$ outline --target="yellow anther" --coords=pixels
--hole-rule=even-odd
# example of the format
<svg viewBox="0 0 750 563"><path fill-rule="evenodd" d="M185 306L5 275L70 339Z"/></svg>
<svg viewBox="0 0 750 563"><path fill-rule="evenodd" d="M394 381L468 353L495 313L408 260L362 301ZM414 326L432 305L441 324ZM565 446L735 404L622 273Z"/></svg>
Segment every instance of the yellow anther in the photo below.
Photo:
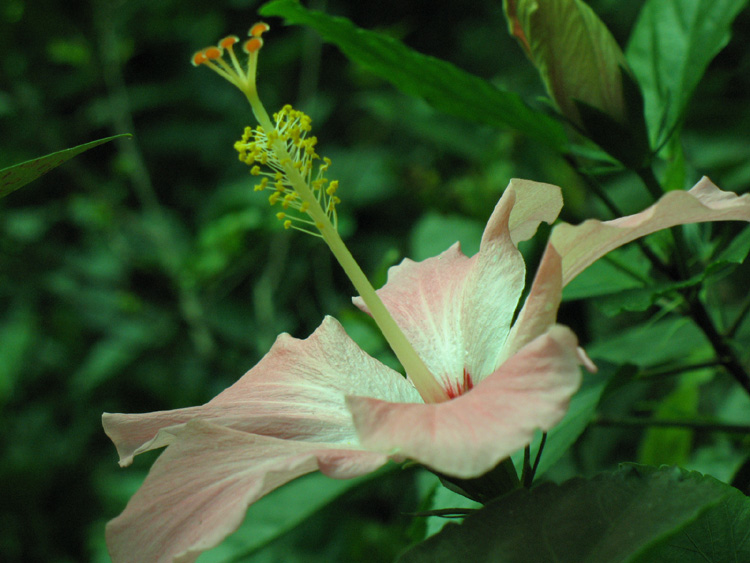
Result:
<svg viewBox="0 0 750 563"><path fill-rule="evenodd" d="M337 181L339 180L333 180L335 181L331 181L327 189L326 188L326 192L328 195L332 195L337 191L339 182Z"/></svg>
<svg viewBox="0 0 750 563"><path fill-rule="evenodd" d="M251 175L255 175L256 176L261 174L261 170L260 166L256 165L252 167L250 171Z"/></svg>
<svg viewBox="0 0 750 563"><path fill-rule="evenodd" d="M275 205L278 201L280 197L281 193L279 192L274 192L268 199L270 205Z"/></svg>
<svg viewBox="0 0 750 563"><path fill-rule="evenodd" d="M282 220L286 217L286 214L284 212L280 212L276 214L277 219Z"/></svg>
<svg viewBox="0 0 750 563"><path fill-rule="evenodd" d="M290 220L286 220L283 225L285 229L289 229L292 225L292 221Z"/></svg>

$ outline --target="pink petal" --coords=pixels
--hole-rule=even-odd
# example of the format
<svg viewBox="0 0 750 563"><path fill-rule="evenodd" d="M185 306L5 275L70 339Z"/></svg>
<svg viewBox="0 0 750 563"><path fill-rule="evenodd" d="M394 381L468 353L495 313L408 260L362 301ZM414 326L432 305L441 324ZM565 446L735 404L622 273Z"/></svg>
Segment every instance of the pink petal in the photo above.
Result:
<svg viewBox="0 0 750 563"><path fill-rule="evenodd" d="M750 195L746 194L741 196L720 190L705 176L689 191L672 191L667 193L655 204L639 213L609 221L589 220L576 227L565 223L556 226L550 240L562 257L563 286L568 283L587 267L610 251L638 238L669 227L691 223L734 220L750 221Z"/></svg>
<svg viewBox="0 0 750 563"><path fill-rule="evenodd" d="M171 444L154 464L143 485L131 499L123 513L108 524L106 529L107 543L114 563L173 562L185 563L195 561L200 553L217 545L240 525L250 504L284 483L317 469L335 478L350 478L368 473L383 465L389 459L385 455L339 448L335 445L283 440L249 434L195 419L180 428Z"/></svg>
<svg viewBox="0 0 750 563"><path fill-rule="evenodd" d="M700 222L735 220L750 221L750 195L738 196L731 192L723 192L704 176L690 191L675 191L667 193L655 204L640 213L604 222L593 219L576 226L565 223L558 224L554 228L526 302L511 330L505 357L510 356L528 342L547 330L555 321L563 287L590 265L609 252L629 242L657 231L677 225ZM591 370L593 366L590 361L586 365Z"/></svg>
<svg viewBox="0 0 750 563"><path fill-rule="evenodd" d="M307 339L301 340L282 334L265 357L233 385L203 406L141 414L103 414L104 429L117 447L122 467L131 463L134 455L166 445L172 441L175 427L197 418L251 433L284 439L333 443L356 443L356 434L344 397L349 394L400 402L421 402L418 393L402 376L366 354L346 334L337 320L327 316L320 327ZM171 431L160 433L163 428Z"/></svg>
<svg viewBox="0 0 750 563"><path fill-rule="evenodd" d="M567 327L555 326L526 346L471 391L453 400L442 403L421 405L389 403L370 398L350 397L348 401L361 442L369 450L398 455L413 459L447 475L463 478L476 477L491 469L500 461L530 442L536 429L548 430L563 418L570 398L581 384L576 336Z"/></svg>
<svg viewBox="0 0 750 563"><path fill-rule="evenodd" d="M548 243L526 300L510 332L503 352L502 361L512 356L527 344L548 330L556 321L558 309L562 298L562 261L554 246Z"/></svg>
<svg viewBox="0 0 750 563"><path fill-rule="evenodd" d="M418 263L407 259L389 270L388 283L377 292L395 320L428 368L442 383L446 389L461 390L467 373L475 384L495 370L524 284L525 268L515 243L532 237L541 221L552 222L559 212L562 202L559 187L522 180L512 180L496 207L484 232L479 253L470 259L465 256L457 244L436 257ZM355 304L367 312L367 308L360 298L354 298Z"/></svg>

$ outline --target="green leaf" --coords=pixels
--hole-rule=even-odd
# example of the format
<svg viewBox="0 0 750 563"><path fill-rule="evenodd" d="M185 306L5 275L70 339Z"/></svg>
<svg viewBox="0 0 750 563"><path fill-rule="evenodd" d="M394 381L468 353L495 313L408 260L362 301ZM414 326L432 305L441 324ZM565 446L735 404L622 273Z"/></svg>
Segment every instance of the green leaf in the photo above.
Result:
<svg viewBox="0 0 750 563"><path fill-rule="evenodd" d="M642 9L631 36L626 52L626 58L638 80L645 98L645 111L652 147L659 146L665 141L682 119L689 100L711 61L729 41L731 25L736 16L747 4L747 0L648 0Z"/></svg>
<svg viewBox="0 0 750 563"><path fill-rule="evenodd" d="M675 468L664 467L659 469L628 465L613 473L600 474L592 479L574 478L562 484L545 483L531 490L519 489L468 516L461 525L448 525L438 534L409 550L398 560L402 563L470 561L474 563L492 562L497 563L551 561L559 563L611 563L626 561L672 536L731 494L731 488L709 477Z"/></svg>
<svg viewBox="0 0 750 563"><path fill-rule="evenodd" d="M510 128L523 133L556 149L561 149L567 142L563 126L554 119L527 106L517 94L499 89L485 80L463 71L449 63L414 51L395 39L382 34L358 28L345 18L329 16L321 12L307 10L295 0L274 0L261 7L260 15L283 17L290 24L309 26L317 31L324 40L335 45L350 59L376 75L390 82L406 94L421 98L440 111L469 120L502 128Z"/></svg>
<svg viewBox="0 0 750 563"><path fill-rule="evenodd" d="M219 546L201 555L198 559L199 563L228 563L240 560L292 529L316 512L350 489L372 479L372 476L348 480L332 479L320 473L312 473L289 483L261 499L252 505L242 525ZM393 469L388 468L375 474L380 475Z"/></svg>
<svg viewBox="0 0 750 563"><path fill-rule="evenodd" d="M4 197L36 179L70 159L92 148L118 138L130 137L130 134L122 134L97 140L14 165L0 170L0 198Z"/></svg>
<svg viewBox="0 0 750 563"><path fill-rule="evenodd" d="M568 301L612 294L625 290L643 287L646 280L650 279L651 265L636 246L630 245L611 252L590 266L570 282L563 290L563 301Z"/></svg>
<svg viewBox="0 0 750 563"><path fill-rule="evenodd" d="M626 372L634 373L636 369L631 366L617 366L608 362L593 359L600 371L594 374L585 373L581 387L571 400L568 411L562 421L551 430L548 434L540 462L536 472L536 477L540 476L555 464L567 451L584 431L594 416L601 396L608 383L616 376L621 376ZM531 457L532 463L536 457L541 440L540 434L534 440L531 445ZM523 450L513 455L513 460L520 474L523 461Z"/></svg>
<svg viewBox="0 0 750 563"><path fill-rule="evenodd" d="M626 287L619 291L612 293L597 301L597 307L608 316L615 316L624 311L638 312L644 311L656 303L658 299L668 296L678 290L699 285L709 280L715 281L733 272L736 267L744 262L750 252L750 227L746 227L737 236L733 237L731 242L697 274L686 280L674 282L658 282L643 286ZM616 281L611 287L617 288ZM631 281L624 277L622 281Z"/></svg>
<svg viewBox="0 0 750 563"><path fill-rule="evenodd" d="M648 465L657 465L667 464L682 465L688 463L693 442L693 431L685 428L650 427L645 432L639 448L638 456L639 462ZM706 377L697 378L692 373L680 378L679 385L660 401L654 411L654 419L694 419L698 414L698 405L700 394L700 385L706 382ZM710 378L713 372L707 371Z"/></svg>
<svg viewBox="0 0 750 563"><path fill-rule="evenodd" d="M586 349L590 356L607 360L614 363L624 364L629 362L639 366L649 366L683 360L688 353L696 359L713 357L713 350L704 335L696 325L683 317L675 316L625 330L615 335L608 335L588 345Z"/></svg>
<svg viewBox="0 0 750 563"><path fill-rule="evenodd" d="M412 251L410 255L414 260L419 261L439 254L447 249L457 241L461 242L461 250L468 256L472 256L478 252L484 225L478 221L460 216L446 216L436 213L428 212L421 217L412 230L411 237L411 247Z"/></svg>
<svg viewBox="0 0 750 563"><path fill-rule="evenodd" d="M701 514L699 518L681 530L667 541L660 543L647 551L635 560L638 563L717 563L750 561L750 499L741 492L718 481L712 479L715 490L726 490L726 494L720 502Z"/></svg>
<svg viewBox="0 0 750 563"><path fill-rule="evenodd" d="M579 127L583 125L576 102L581 102L607 116L616 123L625 124L627 120L623 95L621 72L625 62L622 51L605 25L588 5L580 0L505 0L504 6L511 34L517 38L538 70L549 93L565 116Z"/></svg>

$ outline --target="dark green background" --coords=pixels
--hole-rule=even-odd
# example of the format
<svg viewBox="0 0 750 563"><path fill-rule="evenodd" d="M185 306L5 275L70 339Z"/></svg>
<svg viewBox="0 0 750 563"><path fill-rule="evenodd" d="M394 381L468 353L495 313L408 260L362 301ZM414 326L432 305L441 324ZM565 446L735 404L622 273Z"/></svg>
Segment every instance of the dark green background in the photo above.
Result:
<svg viewBox="0 0 750 563"><path fill-rule="evenodd" d="M153 455L122 471L100 424L100 412L140 412L204 403L255 364L282 330L305 338L327 313L337 316L366 350L391 362L370 322L350 306L351 287L318 239L282 230L231 147L246 125L255 125L242 95L209 71L189 65L191 53L230 33L240 35L257 19L258 2L130 1L67 2L4 0L0 12L0 168L109 135L131 132L135 137L93 149L0 201L0 557L5 561L104 561L103 524L120 512L149 467ZM386 268L407 255L421 260L461 237L468 252L474 252L482 226L511 176L562 184L568 221L604 214L560 156L516 133L498 131L441 115L354 66L312 32L271 20L260 62L260 94L270 112L288 102L312 115L320 153L333 159L330 176L341 180L340 230L376 286L384 282ZM306 4L399 38L418 51L436 56L518 93L535 105L544 92L535 72L506 30L501 1L332 1ZM416 510L426 490L414 469L361 484L315 518L260 552L254 560L286 559L388 561L420 533L402 513ZM744 191L750 181L750 38L740 32L712 64L692 104L682 137L692 177L707 172L724 189ZM617 461L642 457L641 431L596 429L564 463L560 475L613 467ZM642 315L608 318L575 302L562 310L562 321L574 326L585 343L642 321ZM590 3L624 45L641 3L604 0ZM647 204L647 195L618 173L606 179L608 187L630 212ZM742 413L744 404L725 406L731 383L720 381L700 398L703 409ZM709 458L735 468L740 456L736 439L707 440ZM625 389L648 412L654 400L680 386L664 383ZM736 284L725 287L728 304L748 290ZM541 248L538 242L525 248L532 265ZM750 25L747 9L735 23L735 30ZM695 458L660 461L701 464ZM278 499L293 508L299 499Z"/></svg>

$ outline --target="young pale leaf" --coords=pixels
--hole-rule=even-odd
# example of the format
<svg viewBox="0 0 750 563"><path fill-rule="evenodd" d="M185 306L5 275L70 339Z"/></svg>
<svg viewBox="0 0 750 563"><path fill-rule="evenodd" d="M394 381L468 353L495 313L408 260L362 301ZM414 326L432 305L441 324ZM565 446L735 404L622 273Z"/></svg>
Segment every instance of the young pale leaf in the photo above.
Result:
<svg viewBox="0 0 750 563"><path fill-rule="evenodd" d="M576 103L582 102L598 110L618 123L625 124L626 117L621 78L621 71L625 64L624 56L610 32L588 5L579 0L505 0L504 5L511 32L519 41L538 70L548 91L564 115L579 126L583 126Z"/></svg>
<svg viewBox="0 0 750 563"><path fill-rule="evenodd" d="M731 24L737 15L747 4L747 0L647 0L638 18L626 51L626 59L637 78L645 98L645 111L652 147L660 146L668 137L680 121L692 94L710 62L729 41Z"/></svg>
<svg viewBox="0 0 750 563"><path fill-rule="evenodd" d="M41 157L17 164L0 170L0 198L4 197L45 174L51 170L83 152L102 144L118 138L130 137L129 133L101 139L60 151Z"/></svg>
<svg viewBox="0 0 750 563"><path fill-rule="evenodd" d="M561 149L567 142L563 127L559 122L527 106L517 94L499 89L483 79L463 71L449 63L414 51L395 39L382 34L358 28L345 18L329 16L321 12L308 10L295 0L275 0L262 6L259 12L264 16L281 16L290 24L309 26L317 31L324 40L335 45L351 60L391 83L405 93L423 99L440 111L476 122L519 131L556 149Z"/></svg>
<svg viewBox="0 0 750 563"><path fill-rule="evenodd" d="M461 525L448 525L439 533L411 549L398 560L403 563L470 561L474 563L516 563L536 561L555 561L559 563L591 563L628 561L649 549L669 541L704 513L731 496L733 488L697 473L666 467L658 469L642 466L626 466L613 473L600 474L592 479L574 478L562 484L545 483L531 490L519 489L468 516ZM734 521L740 514L739 507L732 505L728 517ZM725 526L720 533L729 533L733 530Z"/></svg>

